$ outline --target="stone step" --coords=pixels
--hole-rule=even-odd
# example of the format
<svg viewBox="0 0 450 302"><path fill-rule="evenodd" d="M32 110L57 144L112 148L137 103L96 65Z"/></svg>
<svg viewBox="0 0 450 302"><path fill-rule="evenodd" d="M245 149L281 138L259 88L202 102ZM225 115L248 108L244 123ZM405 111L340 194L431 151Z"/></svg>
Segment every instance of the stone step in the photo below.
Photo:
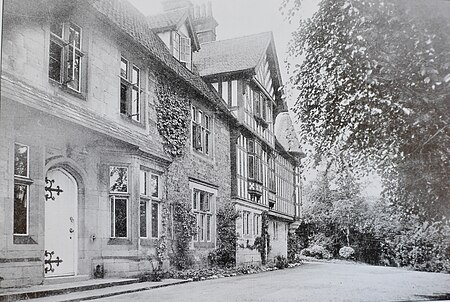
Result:
<svg viewBox="0 0 450 302"><path fill-rule="evenodd" d="M71 283L48 284L33 286L25 288L13 288L0 291L0 301L12 301L32 299L43 297L48 297L58 295L62 295L70 293L86 291L105 288L132 284L140 281L136 278L126 279L94 279L78 281L74 281L69 278L66 280ZM54 279L53 282L57 282Z"/></svg>
<svg viewBox="0 0 450 302"><path fill-rule="evenodd" d="M90 279L90 276L88 275L78 275L76 276L54 277L49 277L44 279L44 285L60 284L67 283L73 283L82 281L86 281Z"/></svg>
<svg viewBox="0 0 450 302"><path fill-rule="evenodd" d="M170 286L190 282L186 280L174 279L166 279L159 282L143 282L111 287L102 288L84 291L68 293L63 295L44 297L35 299L31 299L31 301L36 302L73 302L80 301L91 300L109 297L137 292Z"/></svg>

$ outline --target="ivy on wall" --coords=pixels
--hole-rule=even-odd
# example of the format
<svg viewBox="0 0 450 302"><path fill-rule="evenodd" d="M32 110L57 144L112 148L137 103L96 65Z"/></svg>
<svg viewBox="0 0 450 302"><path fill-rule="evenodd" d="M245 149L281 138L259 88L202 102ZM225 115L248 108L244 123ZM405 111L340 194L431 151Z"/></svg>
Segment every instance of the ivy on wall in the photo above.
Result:
<svg viewBox="0 0 450 302"><path fill-rule="evenodd" d="M162 207L161 208L161 226L162 234L158 240L156 248L156 258L158 262L160 268L162 268L164 261L168 259L168 245L167 238L166 234L168 229L168 221L170 217L169 205L166 200L163 200L163 202L161 202Z"/></svg>
<svg viewBox="0 0 450 302"><path fill-rule="evenodd" d="M163 139L164 150L174 157L180 156L183 154L184 148L187 142L189 119L189 101L184 93L178 92L181 91L176 84L168 80L159 79L156 89L156 93L158 101L156 105L157 123L157 128Z"/></svg>
<svg viewBox="0 0 450 302"><path fill-rule="evenodd" d="M240 214L231 203L227 203L223 208L218 209L217 214L217 248L209 253L208 257L209 261L212 265L217 265L223 267L230 267L236 265L236 252L238 236L236 232L236 221L240 216Z"/></svg>
<svg viewBox="0 0 450 302"><path fill-rule="evenodd" d="M197 233L196 224L196 218L192 212L190 207L186 202L175 201L174 204L174 211L173 215L174 225L173 224L175 239L174 253L172 255L172 261L176 268L182 270L190 267L193 263L192 256L189 250L192 241L192 237Z"/></svg>
<svg viewBox="0 0 450 302"><path fill-rule="evenodd" d="M261 232L261 236L255 238L255 240L253 246L249 246L249 248L254 249L256 248L260 254L261 258L261 262L264 266L267 262L267 258L270 252L271 248L270 241L270 237L268 229L269 223L268 214L267 216L267 211L263 211L262 214Z"/></svg>
<svg viewBox="0 0 450 302"><path fill-rule="evenodd" d="M270 241L270 237L268 229L269 223L268 214L267 216L267 211L263 211L262 214L261 232L261 236L256 237L252 246L249 244L249 240L247 240L246 245L242 244L237 245L241 248L247 248L251 250L252 250L256 249L260 254L261 258L261 262L264 266L267 262L267 257L270 252L271 248Z"/></svg>

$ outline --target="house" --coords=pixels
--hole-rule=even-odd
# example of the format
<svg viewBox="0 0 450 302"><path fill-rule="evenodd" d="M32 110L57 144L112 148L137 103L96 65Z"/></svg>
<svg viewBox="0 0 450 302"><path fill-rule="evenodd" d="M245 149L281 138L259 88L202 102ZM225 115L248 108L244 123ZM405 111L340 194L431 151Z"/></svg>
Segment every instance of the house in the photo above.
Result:
<svg viewBox="0 0 450 302"><path fill-rule="evenodd" d="M151 30L145 17L125 0L101 0L97 1L5 0L3 15L0 136L0 187L0 287L40 284L64 276L73 276L74 280L91 277L129 276L152 270L158 264L156 251L162 240L172 240L171 210L173 201L179 200L190 203L193 198L198 199L197 213L203 229L193 247L206 250L215 248L215 207L231 198L229 144L229 111L215 92L179 58L173 55L158 36ZM182 117L163 113L167 108L176 108ZM170 129L171 133L160 131Z"/></svg>
<svg viewBox="0 0 450 302"><path fill-rule="evenodd" d="M191 103L190 112L188 152L181 157L173 161L168 170L167 180L168 200L174 201L190 200L192 211L196 218L196 226L197 234L193 236L192 244L196 264L204 265L208 263L207 255L216 247L216 212L219 207L231 201L230 125L235 124L235 119L231 114L219 95L208 85L208 89L215 98L215 102L211 102L208 98L202 98L193 93L187 95ZM195 31L192 12L196 8L188 1L168 0L163 2L164 13L148 16L147 20L150 28L160 37L173 57L195 76L201 78L192 62L193 53L200 51L200 45L197 32Z"/></svg>
<svg viewBox="0 0 450 302"><path fill-rule="evenodd" d="M282 93L282 83L274 41L271 32L221 41L216 41L216 28L218 24L212 13L211 3L195 7L189 0L167 0L162 2L164 12L148 17L149 25L159 35L173 55L188 68L201 76L221 98L223 103L231 113L234 120L230 138L231 180L231 199L242 216L236 225L240 238L236 253L238 263L256 263L261 261L261 256L254 247L256 238L261 236L263 225L263 213L268 213L269 221L264 223L268 228L271 243L268 258L287 254L287 238L289 229L295 229L299 222L301 196L299 170L300 160L304 156L294 130ZM203 222L199 221L200 235L204 227ZM185 49L193 50L186 55L182 55ZM192 141L197 142L193 136Z"/></svg>
<svg viewBox="0 0 450 302"><path fill-rule="evenodd" d="M225 204L234 203L242 216L236 226L240 236L237 257L239 263L259 262L261 258L252 246L263 229L263 216L271 238L269 258L286 254L288 229L294 227L299 213L299 160L303 156L282 98L281 83L272 35L267 33L225 41L216 41L216 23L210 6L194 7L184 0L165 0L165 13L152 17L144 16L126 0L5 0L3 10L1 83L0 148L0 287L21 286L61 281L60 277L78 280L94 277L134 276L168 264L167 257L177 253L168 247L177 240L175 214L177 204L185 204L188 216L195 217L196 233L190 241L189 251L198 265L205 264L208 253L215 249L217 240L216 213ZM231 57L224 50L239 45ZM214 53L217 46L224 48Z"/></svg>
<svg viewBox="0 0 450 302"><path fill-rule="evenodd" d="M272 259L277 255L287 256L287 240L289 229L294 229L298 226L301 197L299 170L300 160L304 156L294 130L282 93L282 83L273 36L270 32L218 41L215 40L215 28L218 23L207 21L208 26L202 26L202 32L210 31L209 39L203 39L198 53L194 53L193 62L202 78L213 86L238 122L238 126L232 129L231 138L232 201L243 215L237 224L237 231L240 235L239 246L237 252L237 263L255 263L262 260L255 246L255 239L268 231L270 240L268 258ZM202 19L211 20L211 10L199 15ZM268 221L263 221L265 214L267 214Z"/></svg>

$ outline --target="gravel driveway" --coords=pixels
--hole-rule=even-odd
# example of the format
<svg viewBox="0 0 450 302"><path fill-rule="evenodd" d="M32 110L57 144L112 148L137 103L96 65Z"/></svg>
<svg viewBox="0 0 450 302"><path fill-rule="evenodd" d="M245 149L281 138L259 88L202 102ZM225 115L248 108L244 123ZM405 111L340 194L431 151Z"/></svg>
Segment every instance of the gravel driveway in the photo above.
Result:
<svg viewBox="0 0 450 302"><path fill-rule="evenodd" d="M220 301L342 301L437 301L439 295L442 302L445 297L450 301L450 275L446 274L418 272L403 269L371 266L362 264L343 263L308 262L300 267L251 275L189 283L180 285L102 299L101 301L191 301L201 302ZM423 296L434 296L432 298Z"/></svg>

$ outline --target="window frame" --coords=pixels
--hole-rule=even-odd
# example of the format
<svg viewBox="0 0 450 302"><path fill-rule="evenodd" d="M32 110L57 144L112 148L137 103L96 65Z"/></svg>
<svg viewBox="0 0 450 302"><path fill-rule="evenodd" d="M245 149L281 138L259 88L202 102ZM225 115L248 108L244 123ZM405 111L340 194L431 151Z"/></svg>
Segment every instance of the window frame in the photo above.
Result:
<svg viewBox="0 0 450 302"><path fill-rule="evenodd" d="M76 93L81 94L84 89L84 80L85 74L83 66L84 62L83 57L85 55L82 50L83 30L81 26L71 21L66 22L53 22L50 26L50 39L48 55L49 56L48 69L48 76L50 80L69 89ZM51 74L51 60L57 60L59 67L59 76L56 80ZM71 28L78 29L79 35L79 44L77 48L76 44L76 40L70 41L71 37ZM75 73L74 65L77 57L78 57L78 75L77 79L78 85L78 89L70 84L74 81ZM60 56L59 60L51 56L52 43L60 48ZM61 35L59 35L52 30L52 25L55 24L61 26ZM70 66L72 67L72 75L70 76L69 72ZM71 65L69 62L71 56L72 61Z"/></svg>
<svg viewBox="0 0 450 302"><path fill-rule="evenodd" d="M141 236L141 228L142 230L141 219L142 216L140 207L139 209L139 239L159 239L161 235L161 198L162 191L161 184L161 175L159 174L144 168L141 168L140 173L140 205L145 202L146 213L145 215L146 219L145 228L146 232L146 236ZM153 206L157 204L157 211L156 215L157 219L157 231L156 237L153 231L154 224L153 213L154 215ZM154 192L151 191L151 181L153 177L156 177L156 191Z"/></svg>
<svg viewBox="0 0 450 302"><path fill-rule="evenodd" d="M136 123L143 124L145 119L143 116L143 104L142 95L143 91L142 84L142 69L136 64L131 60L122 54L120 61L120 71L119 75L120 81L119 106L119 111L121 115L131 120ZM134 107L133 92L137 92L137 105ZM125 60L126 64L126 71L124 75L122 73L122 64ZM134 79L134 73L135 69L137 72L137 79ZM125 87L125 94L122 93L122 87Z"/></svg>
<svg viewBox="0 0 450 302"><path fill-rule="evenodd" d="M124 165L109 165L108 169L109 173L109 185L108 189L109 205L110 235L110 239L129 239L130 233L130 208L130 188L129 167ZM116 198L119 199L125 200L126 204L126 221L125 225L126 229L126 237L121 236L117 236L116 231L116 221L117 217L115 213L116 209ZM111 174L114 169L126 169L126 191L116 190L112 190Z"/></svg>
<svg viewBox="0 0 450 302"><path fill-rule="evenodd" d="M13 225L13 236L30 236L30 185L34 182L29 178L30 174L30 147L31 146L15 142L14 145L13 173L14 177L13 196L13 217L12 221ZM24 207L26 209L25 216L25 222L26 224L24 233L16 233L16 186L21 186L25 187L25 192L26 201ZM21 147L26 147L26 175L16 174L16 152L17 152L16 148L20 148Z"/></svg>
<svg viewBox="0 0 450 302"><path fill-rule="evenodd" d="M246 150L247 152L247 174L248 178L254 181L262 184L262 179L263 175L262 170L262 159L261 161L262 146L256 138L247 138ZM252 162L254 164L249 164Z"/></svg>
<svg viewBox="0 0 450 302"><path fill-rule="evenodd" d="M110 239L128 239L129 237L129 200L128 196L120 195L110 195ZM126 227L126 236L117 236L116 229L116 218L117 220L116 211L116 199L125 201L126 215L125 219L126 219L125 225Z"/></svg>
<svg viewBox="0 0 450 302"><path fill-rule="evenodd" d="M215 214L213 210L214 193L210 192L197 188L192 188L192 199L191 197L192 205L192 211L196 218L196 223L197 233L193 237L193 241L198 243L207 242L212 242L212 231L213 217ZM208 208L202 207L201 200L202 193L207 199ZM208 222L208 216L209 218L209 225Z"/></svg>
<svg viewBox="0 0 450 302"><path fill-rule="evenodd" d="M192 70L192 48L191 43L192 43L191 39L178 31L174 30L171 35L171 43L172 47L171 51L174 58L184 65L188 70Z"/></svg>
<svg viewBox="0 0 450 302"><path fill-rule="evenodd" d="M191 144L194 151L199 153L205 156L212 157L213 142L212 137L213 120L212 116L206 113L195 105L191 105Z"/></svg>

